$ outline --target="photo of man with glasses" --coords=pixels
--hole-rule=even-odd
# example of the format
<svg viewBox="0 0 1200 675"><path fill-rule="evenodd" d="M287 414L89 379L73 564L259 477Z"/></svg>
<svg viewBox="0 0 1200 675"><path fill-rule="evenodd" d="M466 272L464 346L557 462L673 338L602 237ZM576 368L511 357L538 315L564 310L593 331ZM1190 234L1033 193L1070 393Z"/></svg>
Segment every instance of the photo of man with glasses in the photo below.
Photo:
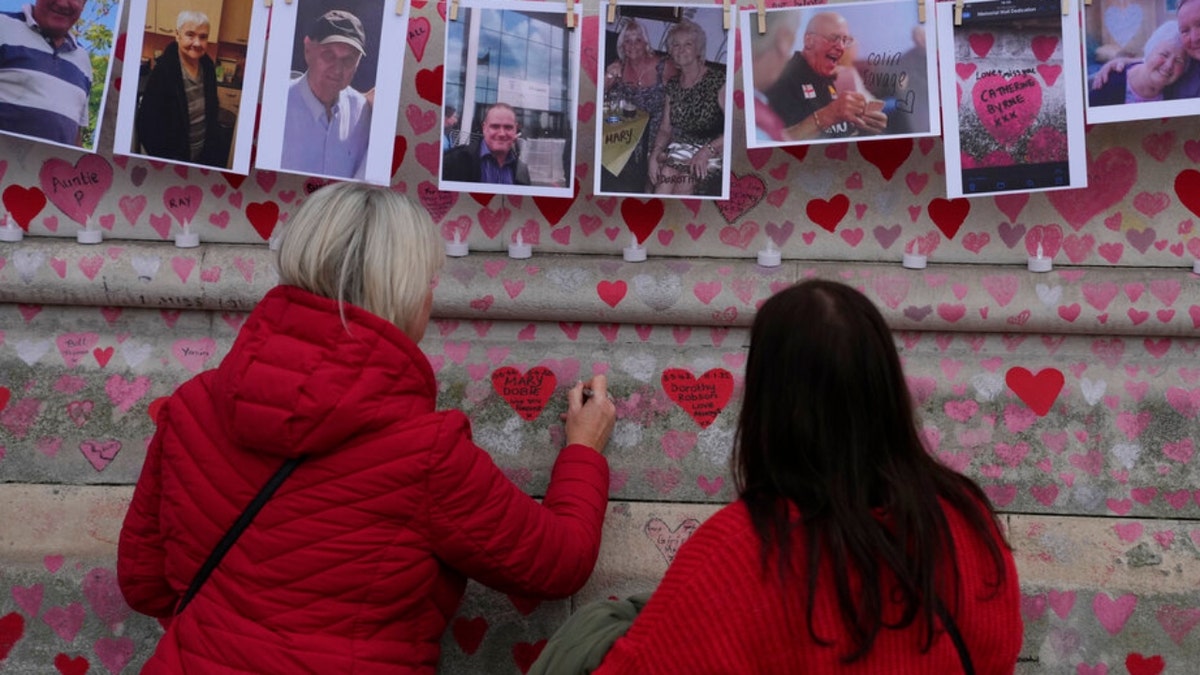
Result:
<svg viewBox="0 0 1200 675"><path fill-rule="evenodd" d="M888 117L883 111L883 101L873 99L855 88L837 85L846 77L839 78L839 67L852 60L851 53L855 40L844 17L834 12L824 11L812 15L804 30L802 49L794 54L778 80L765 92L769 106L780 118L785 126L784 135L794 141L831 139L883 133L888 126Z"/></svg>

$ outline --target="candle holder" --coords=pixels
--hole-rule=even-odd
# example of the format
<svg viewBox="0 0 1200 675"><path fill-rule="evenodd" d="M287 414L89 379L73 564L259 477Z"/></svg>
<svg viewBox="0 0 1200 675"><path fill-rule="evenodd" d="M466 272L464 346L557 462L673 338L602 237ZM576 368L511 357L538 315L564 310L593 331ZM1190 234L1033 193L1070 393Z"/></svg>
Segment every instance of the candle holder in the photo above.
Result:
<svg viewBox="0 0 1200 675"><path fill-rule="evenodd" d="M1053 266L1051 258L1044 256L1042 245L1039 243L1036 250L1036 256L1032 256L1028 258L1027 265L1028 271L1036 273L1046 273L1052 271Z"/></svg>
<svg viewBox="0 0 1200 675"><path fill-rule="evenodd" d="M920 270L926 268L928 263L927 256L923 255L916 246L916 242L914 241L909 243L902 257L902 266L907 269Z"/></svg>
<svg viewBox="0 0 1200 675"><path fill-rule="evenodd" d="M95 245L103 242L103 236L102 231L91 227L91 219L89 218L85 223L83 229L79 230L76 235L77 243L88 245Z"/></svg>
<svg viewBox="0 0 1200 675"><path fill-rule="evenodd" d="M766 248L757 252L757 265L768 268L779 267L782 263L781 252L775 248L772 241L768 238Z"/></svg>
<svg viewBox="0 0 1200 675"><path fill-rule="evenodd" d="M0 242L5 242L14 243L22 241L24 234L23 230L14 223L7 214L4 217L4 225L0 229Z"/></svg>
<svg viewBox="0 0 1200 675"><path fill-rule="evenodd" d="M469 246L466 241L463 241L461 233L456 229L454 232L454 238L452 242L445 242L445 255L452 257L464 257L469 255Z"/></svg>
<svg viewBox="0 0 1200 675"><path fill-rule="evenodd" d="M630 246L623 248L623 259L627 262L637 263L646 261L647 257L647 253L646 248L641 246L637 240L636 235L631 233L631 237Z"/></svg>
<svg viewBox="0 0 1200 675"><path fill-rule="evenodd" d="M530 245L524 242L521 232L517 230L515 240L508 245L508 254L510 258L517 259L529 259L532 255L532 250Z"/></svg>
<svg viewBox="0 0 1200 675"><path fill-rule="evenodd" d="M179 248L194 248L199 246L200 240L198 234L190 230L190 221L184 221L182 232L176 233L174 238L175 246Z"/></svg>

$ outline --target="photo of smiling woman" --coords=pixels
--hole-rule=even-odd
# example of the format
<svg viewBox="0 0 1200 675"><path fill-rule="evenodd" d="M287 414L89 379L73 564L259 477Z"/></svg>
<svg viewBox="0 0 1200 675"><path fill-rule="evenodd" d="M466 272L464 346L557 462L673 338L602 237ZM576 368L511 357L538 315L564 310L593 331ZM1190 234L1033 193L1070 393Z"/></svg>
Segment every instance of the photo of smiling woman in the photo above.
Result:
<svg viewBox="0 0 1200 675"><path fill-rule="evenodd" d="M158 57L147 81L138 106L135 124L140 144L147 155L186 162L223 167L227 166L231 137L229 128L220 125L215 64L207 52L211 27L210 18L203 12L185 9L177 14L175 38Z"/></svg>
<svg viewBox="0 0 1200 675"><path fill-rule="evenodd" d="M155 158L176 163L218 168L240 173L248 172L254 124L239 125L239 120L252 119L257 102L263 43L265 39L265 14L254 15L256 4L230 0L131 0L122 74L122 86L114 139L114 153Z"/></svg>

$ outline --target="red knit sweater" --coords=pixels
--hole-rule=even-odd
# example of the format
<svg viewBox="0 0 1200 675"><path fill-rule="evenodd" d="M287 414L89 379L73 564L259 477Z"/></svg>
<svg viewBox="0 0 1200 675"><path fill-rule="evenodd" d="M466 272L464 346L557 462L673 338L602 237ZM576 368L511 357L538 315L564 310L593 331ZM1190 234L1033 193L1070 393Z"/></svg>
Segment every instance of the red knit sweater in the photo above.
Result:
<svg viewBox="0 0 1200 675"><path fill-rule="evenodd" d="M951 639L939 628L931 651L921 655L918 622L903 630L882 630L867 657L848 666L840 661L848 646L837 607L831 565L823 564L813 613L818 635L833 644L820 646L809 636L802 590L807 586L805 579L794 579L787 588L781 587L776 570L762 574L759 541L744 503L738 501L724 508L704 523L681 549L654 595L623 638L618 640L595 675L652 674L725 675L746 673L823 675L828 673L897 674L962 673L961 663ZM946 507L964 594L960 608L953 613L979 675L1013 674L1023 635L1017 575L1011 554L1005 551L1006 583L996 591L984 583L996 579L985 542L976 537L956 510ZM794 560L805 560L803 534L797 534Z"/></svg>

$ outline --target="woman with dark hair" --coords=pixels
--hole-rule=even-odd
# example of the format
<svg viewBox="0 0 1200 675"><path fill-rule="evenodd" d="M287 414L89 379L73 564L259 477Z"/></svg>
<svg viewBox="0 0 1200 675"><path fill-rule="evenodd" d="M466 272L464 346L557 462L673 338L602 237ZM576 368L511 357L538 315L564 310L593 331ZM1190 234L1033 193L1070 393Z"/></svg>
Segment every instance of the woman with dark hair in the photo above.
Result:
<svg viewBox="0 0 1200 675"><path fill-rule="evenodd" d="M1013 673L1022 640L1019 587L1013 559L986 496L973 481L938 463L923 446L893 337L879 311L860 292L837 282L813 279L780 292L763 305L753 324L734 459L740 498L707 520L680 550L662 582L626 634L615 642L596 674L711 673Z"/></svg>

